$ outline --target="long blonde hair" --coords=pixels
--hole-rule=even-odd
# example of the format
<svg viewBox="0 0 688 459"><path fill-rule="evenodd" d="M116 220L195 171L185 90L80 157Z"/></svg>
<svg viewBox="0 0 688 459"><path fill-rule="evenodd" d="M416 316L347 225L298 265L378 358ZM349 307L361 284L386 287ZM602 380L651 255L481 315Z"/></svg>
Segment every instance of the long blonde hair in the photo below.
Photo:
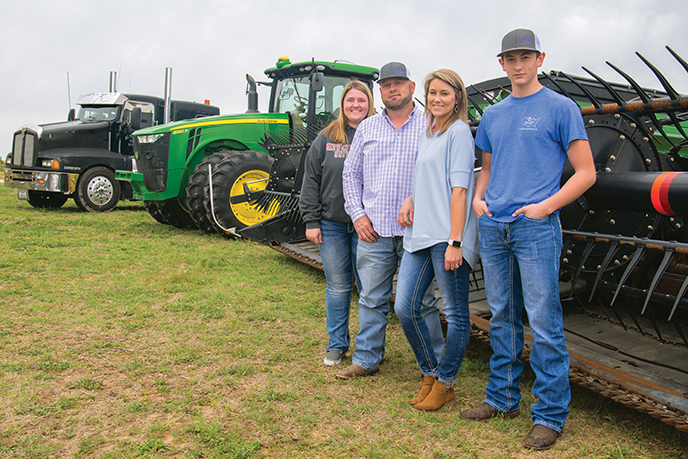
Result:
<svg viewBox="0 0 688 459"><path fill-rule="evenodd" d="M342 93L339 110L339 116L320 132L328 137L335 143L346 144L347 140L346 133L346 128L349 121L344 114L343 106L347 93L352 89L357 89L363 92L366 96L368 100L368 111L366 115L366 118L374 114L373 97L369 87L365 84L358 80L352 79L345 86Z"/></svg>
<svg viewBox="0 0 688 459"><path fill-rule="evenodd" d="M446 131L455 121L460 120L466 121L468 117L467 93L465 86L461 78L455 71L448 69L440 69L429 74L426 78L424 83L425 97L425 110L429 120L426 133L428 137L432 135L432 129L435 123L435 118L430 109L431 105L428 100L428 95L430 84L434 79L438 79L450 85L455 90L455 98L457 102L451 114L444 125L438 133L439 136Z"/></svg>

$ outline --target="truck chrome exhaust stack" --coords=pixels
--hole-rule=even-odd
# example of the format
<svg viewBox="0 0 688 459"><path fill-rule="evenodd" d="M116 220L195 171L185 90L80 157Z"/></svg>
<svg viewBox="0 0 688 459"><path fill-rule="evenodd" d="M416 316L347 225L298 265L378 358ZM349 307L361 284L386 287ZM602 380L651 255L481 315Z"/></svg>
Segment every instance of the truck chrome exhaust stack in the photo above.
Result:
<svg viewBox="0 0 688 459"><path fill-rule="evenodd" d="M164 100L165 100L164 115L164 119L165 125L171 121L171 115L170 111L171 99L172 75L172 68L166 66L165 73Z"/></svg>
<svg viewBox="0 0 688 459"><path fill-rule="evenodd" d="M113 93L117 92L117 86L116 88L117 78L117 72L113 71L110 72L109 89L109 93Z"/></svg>

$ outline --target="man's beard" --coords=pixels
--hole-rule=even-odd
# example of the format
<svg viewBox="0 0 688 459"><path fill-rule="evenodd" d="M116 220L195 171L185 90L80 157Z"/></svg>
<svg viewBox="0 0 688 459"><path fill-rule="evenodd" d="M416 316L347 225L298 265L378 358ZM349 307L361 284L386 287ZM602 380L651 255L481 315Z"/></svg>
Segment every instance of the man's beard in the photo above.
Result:
<svg viewBox="0 0 688 459"><path fill-rule="evenodd" d="M407 97L403 98L399 98L396 102L392 102L387 100L383 100L385 107L389 110L399 110L405 107L412 100L413 94L410 93Z"/></svg>

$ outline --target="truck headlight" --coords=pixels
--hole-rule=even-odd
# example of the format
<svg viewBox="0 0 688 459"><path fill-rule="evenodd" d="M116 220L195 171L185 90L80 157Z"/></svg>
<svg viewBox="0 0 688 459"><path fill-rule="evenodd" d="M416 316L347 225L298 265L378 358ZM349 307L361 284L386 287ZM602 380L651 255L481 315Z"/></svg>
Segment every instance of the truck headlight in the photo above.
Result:
<svg viewBox="0 0 688 459"><path fill-rule="evenodd" d="M43 159L41 162L41 166L44 167L54 169L58 169L60 168L59 163L57 160L51 159Z"/></svg>
<svg viewBox="0 0 688 459"><path fill-rule="evenodd" d="M163 134L154 134L150 135L145 135L137 136L139 143L144 144L148 144L155 143L159 138L163 136Z"/></svg>

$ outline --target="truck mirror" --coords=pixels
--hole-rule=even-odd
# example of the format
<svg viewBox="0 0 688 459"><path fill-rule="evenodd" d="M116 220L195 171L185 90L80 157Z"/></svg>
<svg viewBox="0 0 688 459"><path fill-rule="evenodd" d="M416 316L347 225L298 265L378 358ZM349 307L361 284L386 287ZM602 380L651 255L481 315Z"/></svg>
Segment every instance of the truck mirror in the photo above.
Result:
<svg viewBox="0 0 688 459"><path fill-rule="evenodd" d="M321 72L316 72L311 74L310 78L310 82L311 90L314 92L318 92L322 90L324 86L324 74Z"/></svg>
<svg viewBox="0 0 688 459"><path fill-rule="evenodd" d="M75 109L73 108L69 110L68 117L68 121L74 121L76 118L75 113Z"/></svg>
<svg viewBox="0 0 688 459"><path fill-rule="evenodd" d="M134 131L141 129L142 111L140 107L136 107L132 109L130 118L130 122L131 126Z"/></svg>

